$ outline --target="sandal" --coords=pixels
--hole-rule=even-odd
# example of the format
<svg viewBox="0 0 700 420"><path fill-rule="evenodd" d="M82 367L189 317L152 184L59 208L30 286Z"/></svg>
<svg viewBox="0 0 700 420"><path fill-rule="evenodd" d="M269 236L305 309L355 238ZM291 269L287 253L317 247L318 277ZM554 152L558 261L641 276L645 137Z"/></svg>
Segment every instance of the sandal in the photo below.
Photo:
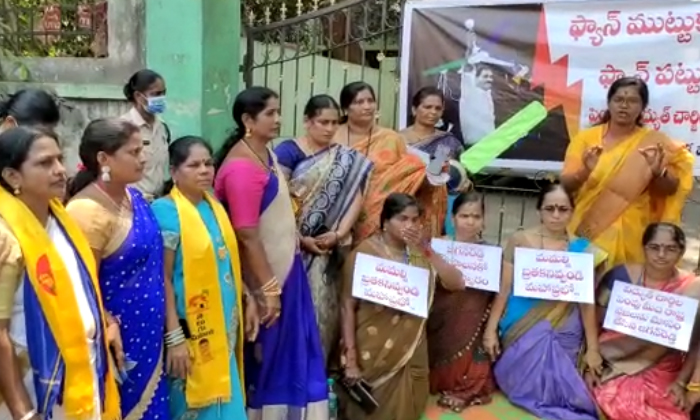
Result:
<svg viewBox="0 0 700 420"><path fill-rule="evenodd" d="M445 394L443 394L440 398L437 403L440 407L448 409L458 414L462 412L465 408L469 406L465 401L456 397Z"/></svg>

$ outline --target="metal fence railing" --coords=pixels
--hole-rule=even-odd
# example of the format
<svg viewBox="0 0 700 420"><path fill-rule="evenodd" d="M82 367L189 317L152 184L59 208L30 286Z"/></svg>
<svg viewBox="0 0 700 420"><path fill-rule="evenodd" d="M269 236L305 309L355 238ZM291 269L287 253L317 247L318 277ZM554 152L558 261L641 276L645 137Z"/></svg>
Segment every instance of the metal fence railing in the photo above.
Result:
<svg viewBox="0 0 700 420"><path fill-rule="evenodd" d="M108 9L107 0L0 0L0 51L5 55L20 57L107 57L107 17Z"/></svg>

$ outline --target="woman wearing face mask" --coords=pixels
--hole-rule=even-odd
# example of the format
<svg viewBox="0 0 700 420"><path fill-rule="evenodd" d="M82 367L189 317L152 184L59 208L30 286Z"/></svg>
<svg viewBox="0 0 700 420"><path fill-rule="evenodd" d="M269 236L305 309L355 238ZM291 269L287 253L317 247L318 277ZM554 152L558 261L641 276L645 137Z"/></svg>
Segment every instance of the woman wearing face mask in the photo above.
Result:
<svg viewBox="0 0 700 420"><path fill-rule="evenodd" d="M118 323L104 310L93 257L88 242L60 202L66 187L66 172L62 162L63 156L55 135L45 131L20 127L0 133L0 243L0 354L0 419L38 420L52 418L56 420L115 420L120 418L119 396L110 354L117 356L117 365L121 367L122 348Z"/></svg>
<svg viewBox="0 0 700 420"><path fill-rule="evenodd" d="M651 222L664 221L679 223L687 195L691 191L693 183L693 157L682 142L674 141L662 133L642 124L642 115L649 102L649 90L644 81L637 77L625 77L614 81L607 94L608 108L601 123L595 127L582 131L572 139L567 149L561 179L566 188L576 193L576 208L571 221L570 229L578 235L589 239L597 246L609 252L611 265L643 262L644 253L640 245L643 229Z"/></svg>
<svg viewBox="0 0 700 420"><path fill-rule="evenodd" d="M127 99L133 106L122 118L138 127L141 134L146 162L144 173L140 181L135 185L149 201L161 195L166 181L168 164L168 146L171 137L169 127L161 120L160 116L166 109L166 87L164 79L157 73L148 69L143 69L134 74L125 85L124 92Z"/></svg>
<svg viewBox="0 0 700 420"><path fill-rule="evenodd" d="M352 294L353 282L362 280L354 278L355 261L359 253L424 268L430 272L427 301L429 310L432 303L436 276L443 286L451 290L461 289L464 285L461 272L433 251L421 225L421 210L416 199L406 194L394 193L387 197L380 215L380 230L353 250L343 268L342 310L342 362L344 369L344 380L349 386L361 379L367 382L373 396L379 404L376 410L369 415L356 403L348 400L346 418L356 420L418 420L424 411L429 394L428 367L428 345L426 339L426 319L385 306L354 298Z"/></svg>
<svg viewBox="0 0 700 420"><path fill-rule="evenodd" d="M174 339L181 334L179 330L166 330L166 312L163 261L163 243L158 224L148 204L139 191L127 186L139 181L144 171L143 146L139 129L129 122L117 118L93 120L84 131L78 151L83 165L69 186L69 201L67 209L86 235L98 266L98 273L106 309L121 322L124 341L125 365L120 374L122 418L169 419L168 393L163 366L164 344L181 351L184 344Z"/></svg>
<svg viewBox="0 0 700 420"><path fill-rule="evenodd" d="M39 126L48 129L53 129L57 126L60 116L58 105L53 97L45 91L37 89L23 89L5 98L0 98L0 133L11 128L19 126Z"/></svg>
<svg viewBox="0 0 700 420"><path fill-rule="evenodd" d="M286 140L274 149L282 170L289 181L291 194L297 205L297 224L305 246L309 251L304 252L305 265L310 281L319 328L326 358L337 343L339 329L338 282L334 281L339 265L337 246L349 244L353 226L358 218L362 203L362 195L373 164L359 152L331 141L337 130L340 110L334 99L327 95L317 95L309 100L304 111L305 117L306 135L297 139Z"/></svg>
<svg viewBox="0 0 700 420"><path fill-rule="evenodd" d="M315 317L309 282L299 248L298 234L288 184L273 152L268 148L268 144L277 137L280 124L279 97L274 91L263 87L251 87L239 93L234 102L232 112L237 129L226 141L216 159L218 170L215 180L215 191L227 208L237 235L242 255L244 280L262 308L262 327L254 344L249 346L245 362L249 420L324 420L328 418L328 394L323 353ZM310 244L306 240L300 244L306 248Z"/></svg>
<svg viewBox="0 0 700 420"><path fill-rule="evenodd" d="M249 341L255 341L258 329L257 305L243 288L237 239L224 208L209 192L213 183L214 169L211 146L200 137L188 136L176 140L169 147L173 186L166 196L155 201L151 206L160 225L165 247L164 259L167 295L176 302L168 307L167 325L168 331L178 331L181 323L188 326L191 337L180 336L179 340L187 343L186 351L172 356L168 354L167 363L172 379L170 389L170 406L173 420L191 419L194 414L198 420L246 419L242 378L243 360L244 328ZM212 350L208 356L197 350L202 344L202 330ZM205 299L208 310L204 311L192 303ZM246 296L245 318L243 302Z"/></svg>
<svg viewBox="0 0 700 420"><path fill-rule="evenodd" d="M688 420L690 410L700 394L700 364L696 364L698 358L697 345L698 337L694 335L690 351L686 353L613 331L603 330L600 336L600 352L605 363L601 375L586 374L595 394L596 400L609 420ZM677 226L669 223L653 223L646 228L642 238L645 260L643 264L626 264L615 267L604 276L598 289L597 300L601 322L605 316L615 282L627 283L697 299L700 295L700 282L693 273L684 272L676 268L686 249L685 233ZM686 393L693 395L686 400Z"/></svg>
<svg viewBox="0 0 700 420"><path fill-rule="evenodd" d="M596 280L604 273L607 254L593 246L588 240L570 236L566 230L574 209L573 197L557 182L544 187L538 198L537 207L541 217L541 225L513 234L503 252L503 262L500 294L496 295L484 333L484 347L494 362L494 376L499 387L512 403L527 410L539 418L558 420L598 420L599 415L589 390L578 369L576 361L582 353L585 368L598 373L603 368L598 346L598 327L594 305L513 296L514 257L516 248L526 248L573 252L584 252L593 254Z"/></svg>
<svg viewBox="0 0 700 420"><path fill-rule="evenodd" d="M439 285L436 289L434 302L427 326L430 366L431 393L441 395L437 405L459 412L468 406L489 403L495 387L491 372L491 363L482 345L482 336L493 298L493 293L476 289L460 287L456 292ZM455 234L453 238L448 238L458 242L487 244L480 236L484 228L485 209L483 196L475 191L458 195L453 204L452 215Z"/></svg>
<svg viewBox="0 0 700 420"><path fill-rule="evenodd" d="M340 95L340 105L346 115L335 136L335 142L357 150L373 162L374 167L364 199L360 215L354 227L353 238L354 243L358 244L375 233L379 226L379 215L386 197L393 192L413 194L424 208L424 225L427 231L432 237L439 236L443 230L445 216L447 212L447 194L445 186L432 186L427 179L426 165L421 158L409 152L402 137L393 130L376 125L376 96L372 87L364 82L353 82L343 88Z"/></svg>

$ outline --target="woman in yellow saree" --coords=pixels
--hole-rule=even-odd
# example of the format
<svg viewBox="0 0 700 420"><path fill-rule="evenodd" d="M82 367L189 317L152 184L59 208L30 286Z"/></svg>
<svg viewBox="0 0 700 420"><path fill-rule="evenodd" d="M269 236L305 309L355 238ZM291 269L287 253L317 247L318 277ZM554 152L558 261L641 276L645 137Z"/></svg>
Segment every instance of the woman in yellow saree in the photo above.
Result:
<svg viewBox="0 0 700 420"><path fill-rule="evenodd" d="M375 125L376 108L376 96L372 87L364 82L353 82L344 87L340 95L340 106L346 114L347 121L339 127L335 137L337 143L353 148L369 158L375 166L365 194L361 213L354 229L354 244L358 244L376 232L379 225L379 216L385 199L392 193L402 193L414 195L424 209L424 226L434 238L442 233L447 207L447 193L446 186L433 186L427 181L425 164L421 158L409 152L403 138L393 130Z"/></svg>
<svg viewBox="0 0 700 420"><path fill-rule="evenodd" d="M613 266L624 263L643 263L644 257L641 241L643 231L649 223L663 221L679 224L685 200L692 187L692 170L694 158L685 148L684 144L672 140L663 134L641 124L641 115L648 104L649 94L647 85L639 78L625 77L614 82L607 93L608 108L601 124L583 131L573 138L567 150L561 180L565 187L576 194L576 208L569 227L573 233L590 240L609 254L609 264Z"/></svg>
<svg viewBox="0 0 700 420"><path fill-rule="evenodd" d="M120 417L117 375L123 373L124 355L118 322L104 309L93 255L86 239L60 202L66 187L66 172L62 163L63 155L55 134L21 126L3 132L0 136L0 264L0 404L0 419L115 420Z"/></svg>

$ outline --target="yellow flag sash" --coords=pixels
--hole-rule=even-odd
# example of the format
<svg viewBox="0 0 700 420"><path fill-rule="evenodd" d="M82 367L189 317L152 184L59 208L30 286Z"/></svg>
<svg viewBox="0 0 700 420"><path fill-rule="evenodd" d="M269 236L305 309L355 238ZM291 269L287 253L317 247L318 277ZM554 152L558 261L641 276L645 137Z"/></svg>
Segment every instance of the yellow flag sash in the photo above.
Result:
<svg viewBox="0 0 700 420"><path fill-rule="evenodd" d="M204 223L195 206L175 187L170 194L176 206L180 225L180 241L183 258L183 268L186 320L192 335L188 343L190 351L194 358L192 371L187 380L185 395L188 407L195 408L205 407L217 402L229 402L232 393L229 360L230 351L227 337L226 324L217 259L226 257L226 254L217 252ZM235 283L239 324L236 357L242 388L244 383L242 361L243 337L243 320L241 298L243 291L237 240L225 210L219 202L207 193L204 198L212 208L228 254Z"/></svg>
<svg viewBox="0 0 700 420"><path fill-rule="evenodd" d="M93 415L96 409L94 396L98 390L94 390L93 371L90 360L88 342L83 328L74 328L83 323L71 279L62 259L45 229L26 205L0 187L0 216L7 222L20 245L29 281L35 292L54 339L59 349L65 366L63 398L62 405L69 419L83 419ZM102 331L106 331L104 312L100 290L97 278L94 256L86 238L67 213L59 200L51 200L50 211L63 228L68 238L72 243L89 274L95 293L101 319L102 323ZM111 363L107 363L107 372L105 378L105 396L102 418L108 420L120 419L120 405L118 391ZM107 348L108 344L105 336L103 345Z"/></svg>

